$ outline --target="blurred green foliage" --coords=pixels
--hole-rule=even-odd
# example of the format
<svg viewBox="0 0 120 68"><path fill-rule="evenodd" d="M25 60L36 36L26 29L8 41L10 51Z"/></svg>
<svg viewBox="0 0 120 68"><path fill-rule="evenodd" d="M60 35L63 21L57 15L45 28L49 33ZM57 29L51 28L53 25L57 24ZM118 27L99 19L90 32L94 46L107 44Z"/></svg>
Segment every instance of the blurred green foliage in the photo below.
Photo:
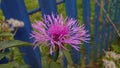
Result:
<svg viewBox="0 0 120 68"><path fill-rule="evenodd" d="M10 58L11 55L15 57L14 58L15 62L11 62L7 64L0 65L0 68L5 68L10 67L8 68L12 67L11 68L13 67L18 68L29 68L29 66L25 65L24 60L23 62L22 56L25 54L20 53L18 48L16 47L10 48L11 52L9 53L1 53L0 55L0 59L4 57L5 56L8 58ZM49 48L45 47L44 46L41 50L42 54L42 62L43 68L48 68L48 66L51 68L58 68L58 66L61 68L60 65L62 63L61 59L56 62L58 63L52 62L54 61L48 58L50 58L49 55ZM91 27L91 34L92 44L94 44L93 42L94 34L93 36L94 30L94 13L95 9L94 9L95 7L94 0L91 0L90 7L91 16L90 19L91 23L90 21ZM39 8L38 0L24 0L26 7L28 12L33 9L35 8ZM81 24L82 22L82 17L83 19L82 10L82 0L77 0L77 4L78 20ZM37 13L30 15L29 16L31 23L34 23L35 20L41 20L41 12L37 12ZM63 3L57 6L59 15L61 12L65 18L66 16L66 14L65 9L66 11L65 7L65 4ZM68 63L69 61L68 65L69 63L68 67L70 68L74 68L74 67L73 63L71 59L70 52L64 52L66 57L67 57ZM118 53L120 53L120 46L116 45L114 45L112 46L114 51ZM103 14L102 9L100 12L100 23L102 26L102 18L101 18ZM84 54L86 53L84 52L85 50L83 45L81 45L81 53ZM3 17L3 14L1 10L0 11L0 19L4 18ZM82 61L85 59L80 60L84 63L86 62ZM100 31L102 29L101 25L100 27Z"/></svg>

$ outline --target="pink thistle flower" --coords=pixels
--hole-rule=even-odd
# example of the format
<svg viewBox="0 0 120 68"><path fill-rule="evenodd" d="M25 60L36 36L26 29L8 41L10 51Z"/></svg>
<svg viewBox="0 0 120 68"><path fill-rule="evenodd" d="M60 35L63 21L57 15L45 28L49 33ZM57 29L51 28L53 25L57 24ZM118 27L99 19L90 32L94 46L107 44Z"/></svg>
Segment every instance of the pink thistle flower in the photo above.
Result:
<svg viewBox="0 0 120 68"><path fill-rule="evenodd" d="M84 25L79 26L78 23L78 21L72 18L68 18L64 19L62 16L62 13L61 15L57 15L56 18L53 13L50 17L50 15L45 15L43 19L43 23L42 21L35 21L37 22L33 24L33 28L36 30L32 32L31 37L32 38L36 39L34 41L35 47L42 44L46 44L45 45L50 47L50 54L52 54L53 50L57 49L56 48L60 50L63 49L67 50L67 47L66 49L65 44L70 44L68 45L74 48L78 51L79 51L80 47L78 46L84 42L87 42L89 39L90 41L89 34L86 33L89 31L85 30L85 29Z"/></svg>

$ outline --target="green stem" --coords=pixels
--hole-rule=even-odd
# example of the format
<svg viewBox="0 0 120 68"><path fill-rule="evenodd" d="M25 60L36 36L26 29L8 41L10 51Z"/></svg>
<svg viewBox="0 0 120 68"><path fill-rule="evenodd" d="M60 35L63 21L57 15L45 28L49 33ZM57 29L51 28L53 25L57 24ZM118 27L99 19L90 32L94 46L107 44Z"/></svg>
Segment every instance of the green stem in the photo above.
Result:
<svg viewBox="0 0 120 68"><path fill-rule="evenodd" d="M14 37L16 33L17 33L18 29L18 28L17 26L16 29L14 33Z"/></svg>
<svg viewBox="0 0 120 68"><path fill-rule="evenodd" d="M59 54L59 48L57 48L56 53L55 60L54 61L56 62L58 58Z"/></svg>

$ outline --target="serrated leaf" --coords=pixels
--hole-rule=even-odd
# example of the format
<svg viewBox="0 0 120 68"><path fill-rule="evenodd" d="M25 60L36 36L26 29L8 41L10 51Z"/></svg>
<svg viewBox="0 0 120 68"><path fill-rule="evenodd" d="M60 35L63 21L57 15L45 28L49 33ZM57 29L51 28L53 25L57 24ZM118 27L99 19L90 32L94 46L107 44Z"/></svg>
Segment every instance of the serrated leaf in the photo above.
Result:
<svg viewBox="0 0 120 68"><path fill-rule="evenodd" d="M7 36L13 36L13 34L8 32L3 32L5 33L0 33L0 36L4 37Z"/></svg>
<svg viewBox="0 0 120 68"><path fill-rule="evenodd" d="M17 40L11 40L9 41L4 41L0 42L0 50L11 47L24 46L28 46L32 44L30 43Z"/></svg>

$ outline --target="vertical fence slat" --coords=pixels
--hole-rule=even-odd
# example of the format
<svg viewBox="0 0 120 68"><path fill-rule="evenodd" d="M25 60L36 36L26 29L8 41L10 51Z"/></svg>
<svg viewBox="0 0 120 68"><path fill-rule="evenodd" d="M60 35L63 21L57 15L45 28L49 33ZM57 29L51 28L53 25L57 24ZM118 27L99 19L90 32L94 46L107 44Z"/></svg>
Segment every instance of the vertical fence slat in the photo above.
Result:
<svg viewBox="0 0 120 68"><path fill-rule="evenodd" d="M76 0L65 0L66 11L66 15L69 17L71 17L77 19L77 7Z"/></svg>
<svg viewBox="0 0 120 68"><path fill-rule="evenodd" d="M118 6L119 6L118 9L118 26L120 26L120 0L117 2L119 3ZM117 28L120 29L120 27Z"/></svg>
<svg viewBox="0 0 120 68"><path fill-rule="evenodd" d="M119 15L118 19L120 23L120 0L118 1L119 5L118 3L119 8L118 6L119 14L117 15ZM120 24L119 23L119 25L120 25Z"/></svg>
<svg viewBox="0 0 120 68"><path fill-rule="evenodd" d="M103 43L104 45L104 50L107 50L108 48L107 44L106 46L106 40L107 34L106 30L107 32L107 28L106 25L108 24L105 24L109 22L107 22L107 18L104 12L103 14L103 24L104 34L106 35L103 35L104 39ZM104 7L107 13L108 13L108 0L105 0L105 4Z"/></svg>
<svg viewBox="0 0 120 68"><path fill-rule="evenodd" d="M39 0L39 4L41 9L42 15L43 17L44 13L46 16L46 14L50 14L50 16L53 12L53 14L57 14L58 13L57 10L57 5L56 7L57 3L56 5L56 0L49 0L51 1L47 0ZM65 55L63 58L63 68L67 68L67 61ZM55 54L53 54L53 59L55 56Z"/></svg>
<svg viewBox="0 0 120 68"><path fill-rule="evenodd" d="M118 30L119 25L118 27L118 15L119 17L118 13L118 9L119 5L118 7L119 1L120 0L115 0L115 4L114 7L115 5L114 9L115 7L114 11L115 10L113 14L114 14L114 16L113 20L114 24ZM111 28L113 29L112 33L113 37L112 35L113 39L112 37L112 42L115 41L117 41L117 38L116 33L114 29L115 28Z"/></svg>
<svg viewBox="0 0 120 68"><path fill-rule="evenodd" d="M57 11L57 7L56 0L39 0L39 4L41 9L42 15L42 16L50 14L48 15L51 15L53 12L53 14L57 14L58 12ZM67 61L65 55L63 58L63 68L67 68ZM54 52L53 54L53 58L54 58L56 54Z"/></svg>
<svg viewBox="0 0 120 68"><path fill-rule="evenodd" d="M15 39L24 41L29 42L33 42L32 38L31 40L30 38L30 34L32 30L29 19L26 8L25 7L24 0L2 0L1 7L3 11L3 13L7 19L14 18L20 20L24 22L24 27L20 28L16 34L15 37ZM28 64L33 68L41 68L41 56L39 48L36 48L34 51L32 46L27 46L25 47L19 47L20 51L23 53L25 53L25 57L24 55L23 57L25 61L27 65Z"/></svg>
<svg viewBox="0 0 120 68"><path fill-rule="evenodd" d="M51 15L52 13L56 15L57 13L57 11L56 0L49 0L51 1L45 0L39 0L39 5L41 9L42 17L44 17L44 15ZM55 58L55 53L53 53L53 58Z"/></svg>
<svg viewBox="0 0 120 68"><path fill-rule="evenodd" d="M111 43L111 36L110 36L112 29L112 27L109 21L108 23L108 27L106 39L106 44L107 48L109 44L110 47ZM109 15L112 20L113 14L113 8L114 0L111 0L110 3ZM101 55L99 56L102 56L102 52L100 53Z"/></svg>
<svg viewBox="0 0 120 68"><path fill-rule="evenodd" d="M65 56L64 55L62 59L63 61L63 68L67 68L67 60Z"/></svg>
<svg viewBox="0 0 120 68"><path fill-rule="evenodd" d="M77 19L77 7L76 0L65 0L66 11L66 15L69 17L73 17L71 18ZM71 47L71 56L74 63L78 65L80 64L80 52L75 50L75 49Z"/></svg>
<svg viewBox="0 0 120 68"><path fill-rule="evenodd" d="M100 55L102 55L103 50L106 50L106 48L105 48L105 37L106 37L105 34L107 33L105 32L106 31L106 16L105 13L103 12L103 15L102 15L102 35L101 35L101 42L100 42L100 46L102 46L100 47L100 52L102 53ZM104 0L104 8L107 11L107 2L108 0ZM103 11L103 10L102 10Z"/></svg>
<svg viewBox="0 0 120 68"><path fill-rule="evenodd" d="M87 30L89 31L88 34L90 34L90 0L82 0L82 4L83 12L83 21L85 25ZM85 63L85 64L89 64L90 60L90 50L91 52L90 47L90 43L83 43L85 44L86 52L85 50L86 55L85 58L86 56Z"/></svg>
<svg viewBox="0 0 120 68"><path fill-rule="evenodd" d="M118 20L118 6L119 8L118 4L119 4L118 0L116 0L115 4L115 8L114 17L114 23L116 26L117 28Z"/></svg>
<svg viewBox="0 0 120 68"><path fill-rule="evenodd" d="M56 0L39 0L39 4L41 9L42 15L46 15L54 13L55 15L57 12Z"/></svg>
<svg viewBox="0 0 120 68"><path fill-rule="evenodd" d="M100 19L100 7L95 1L95 12L94 25L94 61L98 60L97 59L98 51L99 39L100 41L99 36L99 32L100 22L99 17ZM100 4L100 0L96 0L99 2Z"/></svg>

